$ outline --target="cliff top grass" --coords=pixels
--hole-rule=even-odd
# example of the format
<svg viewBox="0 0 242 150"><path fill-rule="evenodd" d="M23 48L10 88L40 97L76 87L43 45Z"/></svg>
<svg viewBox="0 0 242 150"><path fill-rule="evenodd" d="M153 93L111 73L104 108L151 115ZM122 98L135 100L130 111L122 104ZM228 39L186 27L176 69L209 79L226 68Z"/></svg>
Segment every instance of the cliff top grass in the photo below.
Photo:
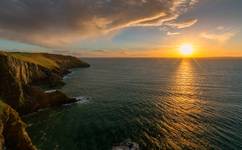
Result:
<svg viewBox="0 0 242 150"><path fill-rule="evenodd" d="M81 63L83 66L84 67L89 67L89 64L86 63L82 61L77 58L70 56L58 55L54 54L42 53L34 53L16 52L8 52L0 51L0 55L10 56L16 58L16 59L31 63L39 65L45 68L47 68L51 70L55 70L55 69L63 67L66 64L72 65L76 63L80 65Z"/></svg>
<svg viewBox="0 0 242 150"><path fill-rule="evenodd" d="M11 53L7 53L8 55L24 61L40 65L41 66L45 67L52 70L59 67L57 63L53 60L48 58L49 57L44 56L44 54L38 53L25 53L17 52L13 52Z"/></svg>

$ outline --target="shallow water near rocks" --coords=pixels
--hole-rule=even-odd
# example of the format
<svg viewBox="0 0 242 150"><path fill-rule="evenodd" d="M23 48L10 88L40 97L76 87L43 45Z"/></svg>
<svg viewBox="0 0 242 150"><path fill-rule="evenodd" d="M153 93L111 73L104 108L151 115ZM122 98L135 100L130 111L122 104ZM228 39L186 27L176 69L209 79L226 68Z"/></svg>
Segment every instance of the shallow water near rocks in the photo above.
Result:
<svg viewBox="0 0 242 150"><path fill-rule="evenodd" d="M201 59L195 60L183 59L84 59L91 64L91 68L81 69L74 69L72 73L65 78L66 85L61 90L71 97L83 96L84 102L77 103L60 108L50 109L36 113L26 118L25 121L31 125L28 129L35 145L42 150L106 150L111 149L115 145L129 139L138 144L141 149L242 149L242 59Z"/></svg>

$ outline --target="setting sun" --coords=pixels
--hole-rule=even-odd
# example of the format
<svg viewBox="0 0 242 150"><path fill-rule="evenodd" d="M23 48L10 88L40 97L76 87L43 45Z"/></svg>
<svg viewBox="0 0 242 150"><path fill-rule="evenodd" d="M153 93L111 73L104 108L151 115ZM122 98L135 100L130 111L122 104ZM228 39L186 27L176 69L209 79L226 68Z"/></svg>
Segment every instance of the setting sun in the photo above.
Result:
<svg viewBox="0 0 242 150"><path fill-rule="evenodd" d="M179 51L180 49L180 54L185 57L189 57L192 56L194 50L192 45L190 44L183 44L182 46L181 44Z"/></svg>

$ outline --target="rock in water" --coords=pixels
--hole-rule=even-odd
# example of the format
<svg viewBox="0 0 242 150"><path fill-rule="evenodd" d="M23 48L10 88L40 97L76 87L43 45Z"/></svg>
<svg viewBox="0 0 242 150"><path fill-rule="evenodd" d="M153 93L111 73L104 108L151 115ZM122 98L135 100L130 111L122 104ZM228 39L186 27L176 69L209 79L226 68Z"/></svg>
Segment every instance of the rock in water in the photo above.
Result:
<svg viewBox="0 0 242 150"><path fill-rule="evenodd" d="M116 146L114 146L113 145L112 150L140 150L139 147L139 145L137 143L133 142L129 139L127 139L127 140L123 142Z"/></svg>

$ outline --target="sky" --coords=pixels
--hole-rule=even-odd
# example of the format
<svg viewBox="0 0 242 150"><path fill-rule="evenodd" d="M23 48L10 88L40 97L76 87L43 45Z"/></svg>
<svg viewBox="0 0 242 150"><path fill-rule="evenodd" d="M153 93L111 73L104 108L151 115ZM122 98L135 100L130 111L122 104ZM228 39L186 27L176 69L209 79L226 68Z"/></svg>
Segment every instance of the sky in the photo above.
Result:
<svg viewBox="0 0 242 150"><path fill-rule="evenodd" d="M83 57L179 57L178 49L183 44L188 43L192 45L194 49L193 57L242 57L242 0L31 0L0 0L0 49L8 51L41 52L68 54Z"/></svg>

